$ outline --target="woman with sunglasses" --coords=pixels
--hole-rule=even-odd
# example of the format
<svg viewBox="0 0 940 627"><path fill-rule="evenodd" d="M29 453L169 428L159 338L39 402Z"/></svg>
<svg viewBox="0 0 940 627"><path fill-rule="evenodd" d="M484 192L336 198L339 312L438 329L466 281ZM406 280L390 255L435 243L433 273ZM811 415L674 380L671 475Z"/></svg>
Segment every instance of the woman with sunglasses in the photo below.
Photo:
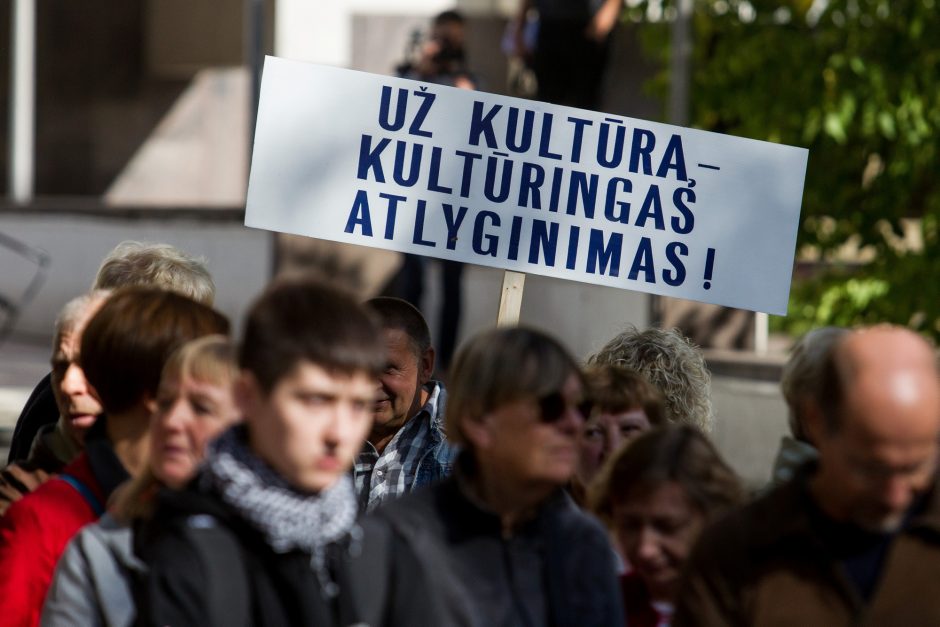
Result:
<svg viewBox="0 0 940 627"><path fill-rule="evenodd" d="M585 420L581 408L585 385L576 361L556 340L538 331L522 328L506 328L483 333L466 344L457 355L451 374L446 420L448 438L463 445L452 476L438 485L413 493L377 512L405 537L415 538L414 548L435 578L427 597L444 600L452 615L447 624L516 625L523 627L622 627L623 618L613 553L604 528L578 508L564 490L578 466L578 439Z"/></svg>
<svg viewBox="0 0 940 627"><path fill-rule="evenodd" d="M743 493L739 479L721 458L715 448L699 430L689 426L666 426L648 432L631 441L610 459L599 477L591 496L592 508L611 528L625 552L631 568L621 579L628 626L633 627L668 627L671 621L681 570L692 547L706 525L742 501Z"/></svg>

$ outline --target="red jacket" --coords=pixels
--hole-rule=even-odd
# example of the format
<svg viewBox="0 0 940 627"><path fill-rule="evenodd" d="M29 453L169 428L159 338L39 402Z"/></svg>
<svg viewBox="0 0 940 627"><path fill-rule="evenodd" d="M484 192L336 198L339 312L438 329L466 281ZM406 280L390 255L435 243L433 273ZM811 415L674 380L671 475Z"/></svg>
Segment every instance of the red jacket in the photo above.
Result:
<svg viewBox="0 0 940 627"><path fill-rule="evenodd" d="M88 499L74 487L61 478L55 478L41 485L38 489L12 504L0 521L0 614L4 626L34 626L39 624L43 602L57 562L69 541L83 526L96 520L98 516ZM83 454L64 469L63 473L73 476L90 489L100 504L106 502L106 496L92 471L87 455Z"/></svg>

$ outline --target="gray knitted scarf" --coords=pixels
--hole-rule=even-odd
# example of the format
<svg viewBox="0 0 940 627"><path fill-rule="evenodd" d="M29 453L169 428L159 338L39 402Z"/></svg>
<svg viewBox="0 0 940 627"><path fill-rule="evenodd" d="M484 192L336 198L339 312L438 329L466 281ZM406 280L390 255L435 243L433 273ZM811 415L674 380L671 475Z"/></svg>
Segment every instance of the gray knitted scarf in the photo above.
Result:
<svg viewBox="0 0 940 627"><path fill-rule="evenodd" d="M297 549L311 555L311 566L315 569L325 594L330 597L335 596L337 589L326 569L326 546L348 535L357 540L361 532L356 525L357 505L352 479L344 474L333 486L316 494L303 493L294 489L275 471L251 451L247 444L247 434L244 426L240 425L229 429L209 446L201 477L204 487L208 487L241 517L260 532L275 553L286 553Z"/></svg>

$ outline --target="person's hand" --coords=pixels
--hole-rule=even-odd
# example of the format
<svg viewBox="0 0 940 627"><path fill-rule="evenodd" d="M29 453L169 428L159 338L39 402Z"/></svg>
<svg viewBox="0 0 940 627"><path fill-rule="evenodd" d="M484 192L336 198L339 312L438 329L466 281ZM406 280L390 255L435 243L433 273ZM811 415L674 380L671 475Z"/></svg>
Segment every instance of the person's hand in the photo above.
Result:
<svg viewBox="0 0 940 627"><path fill-rule="evenodd" d="M622 5L622 0L607 0L598 10L594 15L588 25L586 33L587 37L595 41L600 42L606 39L615 26L619 18Z"/></svg>
<svg viewBox="0 0 940 627"><path fill-rule="evenodd" d="M40 469L33 472L27 472L16 464L6 467L5 472L17 482L21 485L26 488L26 492L22 493L13 485L6 481L0 482L0 499L12 502L21 498L26 494L33 491L50 478L50 475Z"/></svg>

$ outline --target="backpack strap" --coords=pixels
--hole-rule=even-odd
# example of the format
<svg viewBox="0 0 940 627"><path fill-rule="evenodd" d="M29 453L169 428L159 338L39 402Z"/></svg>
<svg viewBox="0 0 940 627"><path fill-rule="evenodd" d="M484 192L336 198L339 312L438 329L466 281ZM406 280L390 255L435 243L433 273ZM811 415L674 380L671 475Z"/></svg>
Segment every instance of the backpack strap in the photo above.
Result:
<svg viewBox="0 0 940 627"><path fill-rule="evenodd" d="M58 477L73 487L86 501L94 513L96 517L100 518L104 514L105 510L101 502L90 488L76 477L70 474L62 473Z"/></svg>

